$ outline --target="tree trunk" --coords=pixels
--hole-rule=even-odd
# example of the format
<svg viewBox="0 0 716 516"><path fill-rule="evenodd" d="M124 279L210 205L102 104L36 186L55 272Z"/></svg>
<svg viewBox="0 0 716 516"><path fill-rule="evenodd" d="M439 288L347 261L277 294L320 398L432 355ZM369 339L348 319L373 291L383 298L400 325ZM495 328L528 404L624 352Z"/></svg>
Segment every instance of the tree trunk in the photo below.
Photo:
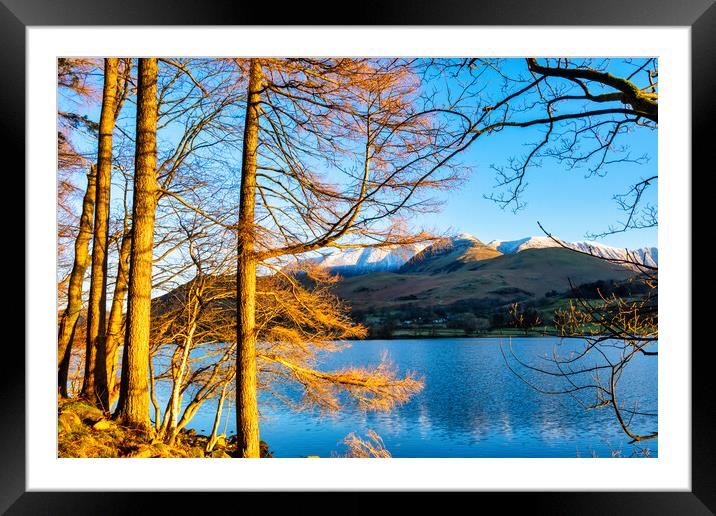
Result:
<svg viewBox="0 0 716 516"><path fill-rule="evenodd" d="M157 58L140 58L138 68L135 168L132 226L125 347L119 399L115 417L124 424L151 432L149 413L149 398L148 383L152 279L152 267L155 215L157 199L156 162L157 90Z"/></svg>
<svg viewBox="0 0 716 516"><path fill-rule="evenodd" d="M170 397L167 401L162 420L160 425L155 425L156 429L156 437L160 439L164 439L167 434L169 426L170 419L171 405L172 401Z"/></svg>
<svg viewBox="0 0 716 516"><path fill-rule="evenodd" d="M212 452L217 442L219 437L218 432L222 411L226 396L227 390L227 384L223 383L222 390L218 402L211 434L207 443L205 450L208 452Z"/></svg>
<svg viewBox="0 0 716 516"><path fill-rule="evenodd" d="M260 453L257 397L256 364L255 301L256 291L256 259L254 245L254 219L256 184L256 166L258 142L260 89L262 84L262 70L258 59L251 59L244 135L238 230L237 261L237 361L236 392L237 448L242 457L258 458Z"/></svg>
<svg viewBox="0 0 716 516"><path fill-rule="evenodd" d="M92 256L92 266L88 312L85 372L82 396L104 410L109 410L108 404L105 360L106 307L108 226L109 218L110 185L112 162L112 134L115 123L115 111L117 100L118 58L105 58L104 69L104 86L99 128L96 198Z"/></svg>
<svg viewBox="0 0 716 516"><path fill-rule="evenodd" d="M182 389L189 359L191 348L193 344L193 338L196 328L196 324L192 323L182 349L178 370L174 376L170 398L170 405L169 409L167 431L168 437L167 444L173 445L176 436L178 423L181 409Z"/></svg>
<svg viewBox="0 0 716 516"><path fill-rule="evenodd" d="M156 387L155 376L153 367L152 356L150 355L148 364L149 368L149 373L150 381L149 385L150 391L150 400L152 405L154 409L155 418L154 429L155 435L160 435L160 424L161 426L160 417L160 411L157 399L156 398Z"/></svg>
<svg viewBox="0 0 716 516"><path fill-rule="evenodd" d="M126 224L120 248L118 268L113 297L107 329L106 344L106 355L107 387L109 394L110 408L117 397L116 373L120 340L123 323L123 309L128 287L128 272L131 247L131 234L129 228Z"/></svg>
<svg viewBox="0 0 716 516"><path fill-rule="evenodd" d="M87 268L89 264L89 255L88 250L92 232L92 221L93 217L96 191L96 168L93 164L87 177L87 187L84 197L78 235L75 241L75 250L73 266L69 281L67 306L60 319L58 337L58 387L61 397L68 397L67 384L71 355L75 329L82 305L82 286Z"/></svg>

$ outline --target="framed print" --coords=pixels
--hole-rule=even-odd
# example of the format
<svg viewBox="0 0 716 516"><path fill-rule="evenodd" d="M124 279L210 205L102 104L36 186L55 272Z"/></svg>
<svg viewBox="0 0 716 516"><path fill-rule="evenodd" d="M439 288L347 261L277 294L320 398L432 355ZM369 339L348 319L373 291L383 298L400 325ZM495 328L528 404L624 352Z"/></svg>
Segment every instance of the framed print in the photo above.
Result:
<svg viewBox="0 0 716 516"><path fill-rule="evenodd" d="M693 337L693 325L702 306L691 295L694 250L692 170L710 170L715 8L709 0L657 6L641 1L565 7L562 2L514 2L489 9L480 3L457 1L437 9L424 2L362 6L350 21L333 19L321 5L295 6L269 14L257 6L160 1L128 4L2 0L6 77L2 99L7 149L25 147L25 351L10 346L13 366L3 375L2 508L10 513L120 512L136 494L142 504L164 506L192 498L188 491L227 497L293 492L271 499L293 504L311 491L349 491L356 506L366 508L373 491L457 491L497 498L514 495L542 513L710 514L716 506L710 421L714 415L709 348Z"/></svg>

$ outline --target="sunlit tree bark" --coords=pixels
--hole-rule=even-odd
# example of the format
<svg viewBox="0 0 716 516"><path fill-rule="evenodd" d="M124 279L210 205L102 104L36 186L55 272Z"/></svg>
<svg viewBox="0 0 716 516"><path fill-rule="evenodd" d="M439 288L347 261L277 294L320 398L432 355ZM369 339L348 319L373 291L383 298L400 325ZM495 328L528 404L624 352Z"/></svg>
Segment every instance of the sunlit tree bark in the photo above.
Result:
<svg viewBox="0 0 716 516"><path fill-rule="evenodd" d="M244 143L241 178L237 256L237 367L236 380L237 402L236 410L237 418L237 447L243 457L260 457L258 412L256 382L256 346L255 323L256 271L254 225L256 186L256 171L260 104L260 91L262 84L262 70L258 59L252 59L250 65L248 92L244 133Z"/></svg>
<svg viewBox="0 0 716 516"><path fill-rule="evenodd" d="M112 135L115 123L117 100L118 58L105 58L105 65L102 107L100 117L97 167L96 194L92 254L92 266L88 312L85 372L84 381L81 395L105 410L109 409L107 396L106 371L97 371L95 362L98 351L104 354L106 323L107 253L111 171L112 167Z"/></svg>
<svg viewBox="0 0 716 516"><path fill-rule="evenodd" d="M94 210L96 183L96 168L93 164L87 177L87 188L83 200L82 210L78 235L75 241L75 253L73 266L69 281L67 306L60 319L58 341L58 385L60 396L68 397L67 383L73 340L76 326L82 306L82 286L87 268L89 264L89 244L92 234L92 222Z"/></svg>
<svg viewBox="0 0 716 516"><path fill-rule="evenodd" d="M124 320L123 310L128 288L128 275L131 246L131 228L126 224L122 235L117 266L118 268L110 313L107 327L106 346L106 357L107 387L109 394L109 407L116 399L118 392L116 382L116 369Z"/></svg>
<svg viewBox="0 0 716 516"><path fill-rule="evenodd" d="M125 424L150 431L148 384L148 372L152 278L152 266L155 214L157 199L156 158L157 102L157 58L140 58L138 68L135 167L132 225L132 237L130 259L125 349L119 399L115 417Z"/></svg>
<svg viewBox="0 0 716 516"><path fill-rule="evenodd" d="M211 433L206 446L206 452L212 452L217 443L219 436L219 428L223 407L227 394L228 382L223 384L218 401Z"/></svg>

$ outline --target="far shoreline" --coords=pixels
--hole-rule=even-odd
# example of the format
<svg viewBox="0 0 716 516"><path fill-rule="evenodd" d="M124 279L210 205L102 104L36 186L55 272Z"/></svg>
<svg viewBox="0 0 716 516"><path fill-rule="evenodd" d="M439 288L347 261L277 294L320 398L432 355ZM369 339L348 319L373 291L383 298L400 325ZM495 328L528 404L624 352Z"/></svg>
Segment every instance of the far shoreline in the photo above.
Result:
<svg viewBox="0 0 716 516"><path fill-rule="evenodd" d="M558 335L551 335L540 332L529 332L527 333L488 333L477 335L400 335L376 337L371 337L360 339L344 339L345 341L350 342L372 341L381 340L432 340L455 339L487 339L512 337L517 338L555 338L563 338Z"/></svg>

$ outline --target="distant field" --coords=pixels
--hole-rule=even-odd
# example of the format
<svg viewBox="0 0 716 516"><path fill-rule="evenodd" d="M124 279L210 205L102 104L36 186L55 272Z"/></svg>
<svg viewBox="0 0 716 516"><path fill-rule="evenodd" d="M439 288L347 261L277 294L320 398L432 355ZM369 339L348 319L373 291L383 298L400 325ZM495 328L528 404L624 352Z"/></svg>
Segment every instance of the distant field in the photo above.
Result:
<svg viewBox="0 0 716 516"><path fill-rule="evenodd" d="M445 338L472 337L527 336L538 336L546 333L540 328L528 329L504 328L481 331L466 334L463 330L459 329L445 328L439 328L434 331L429 328L420 328L416 330L410 329L396 329L392 334L392 338Z"/></svg>

